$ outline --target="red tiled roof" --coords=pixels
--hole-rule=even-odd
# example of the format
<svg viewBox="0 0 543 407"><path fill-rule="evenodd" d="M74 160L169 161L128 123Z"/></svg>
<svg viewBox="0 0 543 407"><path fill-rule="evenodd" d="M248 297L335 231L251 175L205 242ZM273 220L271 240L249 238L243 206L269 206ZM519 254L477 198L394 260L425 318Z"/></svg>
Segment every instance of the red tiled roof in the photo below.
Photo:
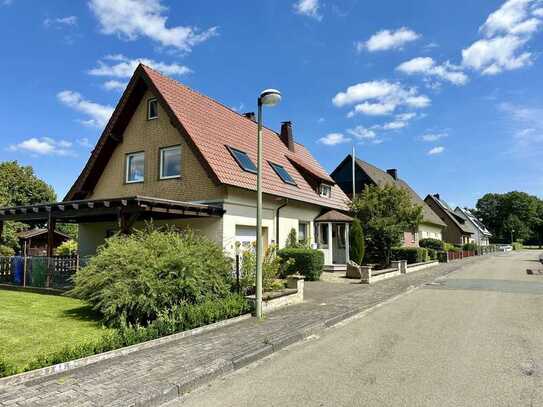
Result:
<svg viewBox="0 0 543 407"><path fill-rule="evenodd" d="M180 126L186 131L192 144L203 160L215 179L220 183L250 190L256 190L256 175L242 170L227 149L226 145L246 152L255 164L257 160L257 124L251 120L210 98L193 90L178 82L161 74L146 66L140 65L136 71L84 169L70 190L65 199L84 198L88 192L92 190L103 168L103 163L109 156L122 126L126 124L125 110L134 110L133 95L141 95L141 81L155 88ZM276 133L264 127L263 131L264 143L263 192L269 194L347 211L349 199L337 185L333 185L331 198L321 197L296 168L291 160L308 169L319 179L333 181L326 172L303 145L296 143L292 153ZM282 165L296 182L296 186L284 183L278 176L267 161Z"/></svg>

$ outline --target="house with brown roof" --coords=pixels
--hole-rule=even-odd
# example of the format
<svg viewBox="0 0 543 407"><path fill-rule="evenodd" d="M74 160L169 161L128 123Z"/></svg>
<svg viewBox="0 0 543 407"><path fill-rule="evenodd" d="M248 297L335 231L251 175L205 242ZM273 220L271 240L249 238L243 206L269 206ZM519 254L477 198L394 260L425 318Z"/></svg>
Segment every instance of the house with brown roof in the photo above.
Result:
<svg viewBox="0 0 543 407"><path fill-rule="evenodd" d="M46 228L32 228L34 229L25 230L18 233L17 237L22 254L26 256L45 256L47 253L47 243L48 245L47 237L48 233ZM55 249L62 244L62 243L71 239L69 236L58 231L54 231L53 245Z"/></svg>
<svg viewBox="0 0 543 407"><path fill-rule="evenodd" d="M256 191L257 125L252 114L242 115L214 100L144 65L139 64L83 170L69 191L63 202L26 208L0 209L0 220L51 221L75 222L79 224L79 247L82 255L92 255L105 238L118 231L141 226L145 220L152 219L157 223L167 223L200 231L234 254L237 243L247 245L256 239ZM263 129L263 234L265 246L276 243L282 248L292 227L301 239L309 241L325 253L325 265L331 268L344 268L348 260L348 233L350 218L343 213L348 210L349 199L304 146L295 141L291 122L283 122L279 133L267 128Z"/></svg>
<svg viewBox="0 0 543 407"><path fill-rule="evenodd" d="M465 245L463 244L474 242L475 229L472 226L465 218L454 212L454 210L441 198L439 194L435 194L426 196L425 201L441 219L447 225L443 232L443 240L448 243L456 245Z"/></svg>
<svg viewBox="0 0 543 407"><path fill-rule="evenodd" d="M397 169L389 169L384 171L358 158L355 158L355 169L354 173L355 181L355 188L357 193L363 190L366 185L373 185L382 186L392 184L409 192L412 202L422 207L423 220L416 231L404 231L404 246L418 246L418 241L423 238L429 238L442 239L442 232L446 225L438 216L403 179L399 178ZM331 176L340 188L344 191L347 196L352 197L353 191L353 157L349 154L345 158L331 174Z"/></svg>

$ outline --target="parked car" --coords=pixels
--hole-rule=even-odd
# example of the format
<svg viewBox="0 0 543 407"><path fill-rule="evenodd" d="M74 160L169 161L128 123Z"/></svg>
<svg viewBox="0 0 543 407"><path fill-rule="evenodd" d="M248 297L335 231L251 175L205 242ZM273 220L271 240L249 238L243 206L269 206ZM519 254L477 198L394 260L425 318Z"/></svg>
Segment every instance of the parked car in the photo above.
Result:
<svg viewBox="0 0 543 407"><path fill-rule="evenodd" d="M498 251L507 252L514 250L513 249L513 247L511 245L505 244L501 244L496 246Z"/></svg>

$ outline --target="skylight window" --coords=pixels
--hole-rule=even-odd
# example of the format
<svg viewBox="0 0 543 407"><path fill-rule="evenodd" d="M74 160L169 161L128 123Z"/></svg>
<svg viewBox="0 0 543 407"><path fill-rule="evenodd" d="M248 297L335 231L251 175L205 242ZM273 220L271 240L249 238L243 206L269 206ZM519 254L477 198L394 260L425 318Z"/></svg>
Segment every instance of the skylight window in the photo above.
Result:
<svg viewBox="0 0 543 407"><path fill-rule="evenodd" d="M227 146L228 149L240 167L245 171L253 173L257 173L257 169L255 165L251 160L246 152Z"/></svg>
<svg viewBox="0 0 543 407"><path fill-rule="evenodd" d="M283 166L275 163L269 162L269 163L274 170L281 179L284 182L288 184L295 185L297 184L294 180Z"/></svg>

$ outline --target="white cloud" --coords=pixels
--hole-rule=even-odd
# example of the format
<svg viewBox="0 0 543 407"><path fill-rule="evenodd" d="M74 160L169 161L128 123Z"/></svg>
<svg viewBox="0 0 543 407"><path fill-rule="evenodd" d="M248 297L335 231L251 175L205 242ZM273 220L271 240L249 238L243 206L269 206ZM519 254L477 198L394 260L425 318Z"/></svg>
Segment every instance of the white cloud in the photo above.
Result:
<svg viewBox="0 0 543 407"><path fill-rule="evenodd" d="M108 55L103 58L103 60L98 60L98 66L89 70L88 73L95 76L104 76L120 78L130 78L140 62L166 75L185 75L191 72L189 68L183 65L177 64L169 64L162 62L158 62L151 59L145 58L130 59L120 54ZM104 60L113 62L109 64L102 61Z"/></svg>
<svg viewBox="0 0 543 407"><path fill-rule="evenodd" d="M106 125L113 112L114 108L108 105L103 105L90 101L84 99L79 93L69 90L65 90L58 93L57 96L58 100L65 105L75 110L85 114L90 118L80 122L83 124L96 127L102 127Z"/></svg>
<svg viewBox="0 0 543 407"><path fill-rule="evenodd" d="M357 126L354 128L346 130L349 134L360 140L367 139L375 139L376 135L375 131L366 128L362 126Z"/></svg>
<svg viewBox="0 0 543 407"><path fill-rule="evenodd" d="M162 5L160 0L89 0L89 7L98 19L101 26L101 32L108 35L115 34L126 40L134 40L140 37L146 37L166 47L172 47L184 52L190 52L194 46L207 40L217 34L217 28L213 27L201 32L193 27L186 26L166 27L168 17L163 14L169 9Z"/></svg>
<svg viewBox="0 0 543 407"><path fill-rule="evenodd" d="M431 102L427 96L419 94L416 88L406 88L398 83L391 83L385 80L360 83L349 87L345 91L337 93L332 101L335 106L340 107L355 104L354 109L347 115L351 117L358 113L369 115L383 115L393 113L398 107L403 106L415 108L423 108L429 106Z"/></svg>
<svg viewBox="0 0 543 407"><path fill-rule="evenodd" d="M293 6L295 13L313 18L319 21L322 21L322 16L319 12L320 7L319 0L298 0Z"/></svg>
<svg viewBox="0 0 543 407"><path fill-rule="evenodd" d="M539 0L508 0L497 10L491 13L479 30L486 37L476 41L462 52L463 64L486 75L494 75L507 70L515 70L530 65L532 61L532 53L524 50L525 46L543 23L541 9L534 9L534 5L540 4Z"/></svg>
<svg viewBox="0 0 543 407"><path fill-rule="evenodd" d="M403 27L395 31L387 30L379 31L370 37L367 41L363 41L356 43L356 47L357 51L367 50L371 52L388 50L393 49L401 49L406 44L420 38L420 35L406 27Z"/></svg>
<svg viewBox="0 0 543 407"><path fill-rule="evenodd" d="M463 62L464 65L479 71L486 75L492 75L497 74L505 70L512 70L524 67L532 63L532 54L529 52L523 52L519 54L518 51L526 44L527 39L509 35L510 36L497 37L490 39L483 39L475 42L469 48L462 50Z"/></svg>
<svg viewBox="0 0 543 407"><path fill-rule="evenodd" d="M399 65L396 69L401 72L409 75L420 74L428 78L431 77L435 77L452 83L456 85L463 85L467 83L468 79L467 75L460 70L462 69L448 62L448 61L441 65L437 65L433 59L429 57L416 57Z"/></svg>
<svg viewBox="0 0 543 407"><path fill-rule="evenodd" d="M94 147L94 143L93 145L88 138L83 138L76 140L77 144L82 147L86 148L91 149Z"/></svg>
<svg viewBox="0 0 543 407"><path fill-rule="evenodd" d="M537 17L542 17L543 19L543 8L537 8L539 9L535 9L532 14Z"/></svg>
<svg viewBox="0 0 543 407"><path fill-rule="evenodd" d="M33 155L40 155L44 156L48 155L65 156L74 156L76 155L72 148L73 143L65 140L61 140L57 141L48 137L43 137L41 138L30 138L17 144L10 145L8 148L9 151L20 151L29 153Z"/></svg>
<svg viewBox="0 0 543 407"><path fill-rule="evenodd" d="M76 26L78 22L78 18L75 16L66 16L68 17L54 18L46 18L43 23L45 27L51 27L53 26L57 28L67 27L72 26Z"/></svg>
<svg viewBox="0 0 543 407"><path fill-rule="evenodd" d="M431 149L427 152L427 155L437 155L441 154L445 151L445 147L441 146L438 146Z"/></svg>
<svg viewBox="0 0 543 407"><path fill-rule="evenodd" d="M440 139L448 137L448 134L446 133L427 133L421 136L421 137L423 141L428 142L434 142L440 140Z"/></svg>
<svg viewBox="0 0 543 407"><path fill-rule="evenodd" d="M325 145L332 146L336 145L350 142L351 140L350 138L346 137L341 133L330 133L327 135L319 139L318 142Z"/></svg>
<svg viewBox="0 0 543 407"><path fill-rule="evenodd" d="M125 89L127 85L126 83L115 80L109 80L103 83L103 85L106 90L110 90L121 91Z"/></svg>

